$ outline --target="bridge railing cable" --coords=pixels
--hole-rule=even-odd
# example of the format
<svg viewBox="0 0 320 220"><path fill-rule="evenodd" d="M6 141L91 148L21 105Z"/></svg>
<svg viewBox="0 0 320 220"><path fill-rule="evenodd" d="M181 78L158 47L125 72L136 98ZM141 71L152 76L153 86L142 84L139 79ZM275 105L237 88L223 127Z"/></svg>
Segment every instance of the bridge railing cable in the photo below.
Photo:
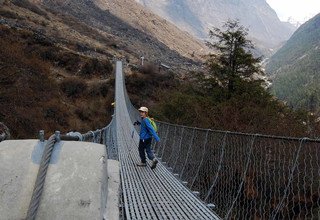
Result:
<svg viewBox="0 0 320 220"><path fill-rule="evenodd" d="M34 220L36 217L38 208L40 204L42 192L43 192L44 185L48 168L51 157L54 147L55 143L59 141L60 139L60 133L56 131L56 134L51 136L50 137L47 142L45 146L38 172L32 195L32 197L30 201L26 219L29 220Z"/></svg>
<svg viewBox="0 0 320 220"><path fill-rule="evenodd" d="M227 219L317 219L320 215L320 140L301 138L282 137L254 134L250 134L202 129L175 125L158 121L159 134L162 139L161 143L154 146L155 152L180 179L186 182L192 191L198 191L201 199L215 206L215 210L218 215Z"/></svg>
<svg viewBox="0 0 320 220"><path fill-rule="evenodd" d="M91 142L106 145L107 149L108 157L108 159L111 159L118 160L118 152L116 140L116 131L115 126L116 122L116 118L113 117L110 123L105 127L101 129L98 129L94 131L89 131L83 134L79 132L74 131L66 133L67 134L60 135L60 140L67 141L78 141ZM42 129L39 133L39 139L43 141L44 141L44 132Z"/></svg>
<svg viewBox="0 0 320 220"><path fill-rule="evenodd" d="M62 140L67 140L65 139L69 137L67 136L74 137L76 141L82 141L98 143L106 145L107 149L108 160L109 159L119 160L118 159L118 152L116 140L116 130L115 128L116 120L117 119L113 118L109 125L104 128L95 130L96 131L90 131L84 134L80 134L79 132L70 132L66 134L68 135L62 136Z"/></svg>

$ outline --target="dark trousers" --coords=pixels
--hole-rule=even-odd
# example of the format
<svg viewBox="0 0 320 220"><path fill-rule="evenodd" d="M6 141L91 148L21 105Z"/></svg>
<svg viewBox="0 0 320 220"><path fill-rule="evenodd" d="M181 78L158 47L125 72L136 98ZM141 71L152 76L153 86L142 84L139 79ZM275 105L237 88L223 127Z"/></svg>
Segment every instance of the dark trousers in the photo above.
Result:
<svg viewBox="0 0 320 220"><path fill-rule="evenodd" d="M150 139L141 140L140 138L139 147L139 153L141 160L142 163L146 163L146 157L145 153L147 153L148 158L151 160L155 159L154 158L154 155L151 149L151 146L152 138L148 138Z"/></svg>

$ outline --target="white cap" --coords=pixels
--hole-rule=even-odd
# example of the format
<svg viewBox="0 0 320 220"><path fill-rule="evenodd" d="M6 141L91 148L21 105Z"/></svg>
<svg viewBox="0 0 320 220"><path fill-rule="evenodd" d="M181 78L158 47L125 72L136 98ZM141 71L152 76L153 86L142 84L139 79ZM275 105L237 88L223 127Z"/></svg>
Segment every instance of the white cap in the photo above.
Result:
<svg viewBox="0 0 320 220"><path fill-rule="evenodd" d="M146 112L148 112L148 108L146 107L141 107L137 110L139 111Z"/></svg>

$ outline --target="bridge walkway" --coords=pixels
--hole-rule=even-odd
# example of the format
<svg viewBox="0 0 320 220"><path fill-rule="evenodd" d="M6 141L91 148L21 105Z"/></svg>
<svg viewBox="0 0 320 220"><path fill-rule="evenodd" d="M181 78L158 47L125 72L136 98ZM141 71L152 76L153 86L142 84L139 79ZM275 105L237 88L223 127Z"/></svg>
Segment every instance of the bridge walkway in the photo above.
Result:
<svg viewBox="0 0 320 220"><path fill-rule="evenodd" d="M221 219L213 212L197 197L187 188L160 162L156 169L152 170L148 167L139 167L135 165L139 162L138 146L139 136L134 127L127 108L130 108L126 94L122 69L122 63L118 61L116 67L116 75L115 116L116 125L115 125L119 158L120 162L122 187L124 198L125 213L127 219L185 219L193 219L197 220L212 219Z"/></svg>

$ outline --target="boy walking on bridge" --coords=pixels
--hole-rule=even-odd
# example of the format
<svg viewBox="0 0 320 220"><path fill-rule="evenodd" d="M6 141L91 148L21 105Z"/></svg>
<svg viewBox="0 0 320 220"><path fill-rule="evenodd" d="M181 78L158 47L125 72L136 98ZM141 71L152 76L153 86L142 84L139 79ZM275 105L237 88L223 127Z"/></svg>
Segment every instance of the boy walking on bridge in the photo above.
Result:
<svg viewBox="0 0 320 220"><path fill-rule="evenodd" d="M137 125L135 124L141 125L140 134L139 149L139 153L141 161L141 162L136 165L141 166L146 166L146 157L145 153L147 153L148 158L153 161L152 162L151 169L155 169L158 162L153 153L151 149L152 136L153 137L154 137L157 142L161 141L155 130L151 124L150 120L148 117L148 108L146 107L140 107L139 110L141 118L141 122L135 122L134 125Z"/></svg>

